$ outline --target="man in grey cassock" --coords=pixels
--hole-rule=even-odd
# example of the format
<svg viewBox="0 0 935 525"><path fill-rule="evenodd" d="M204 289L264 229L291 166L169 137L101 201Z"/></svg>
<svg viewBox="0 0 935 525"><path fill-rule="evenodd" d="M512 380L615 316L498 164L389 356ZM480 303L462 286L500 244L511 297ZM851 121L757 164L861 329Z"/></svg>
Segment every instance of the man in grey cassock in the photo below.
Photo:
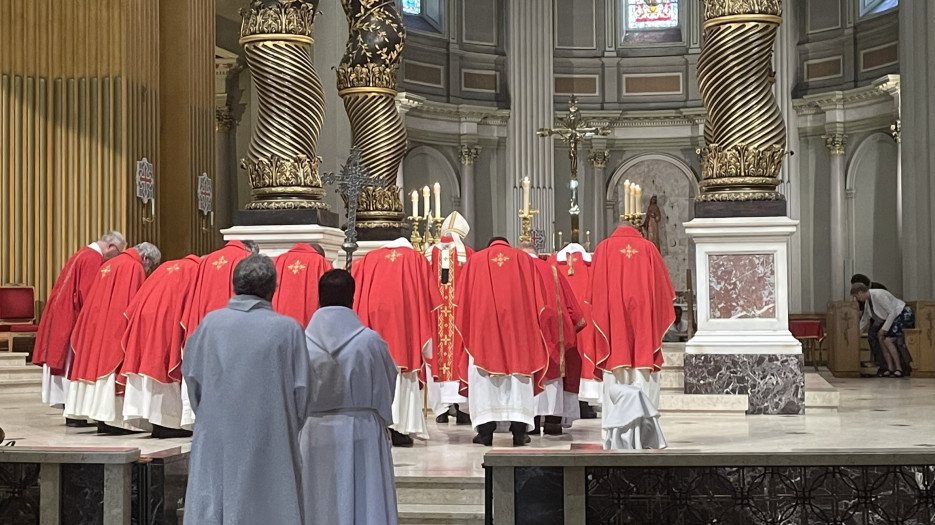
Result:
<svg viewBox="0 0 935 525"><path fill-rule="evenodd" d="M299 434L306 417L309 377L309 359L301 327L291 318L274 313L270 302L276 287L277 277L273 263L268 257L254 254L242 259L235 267L232 280L235 295L224 308L207 314L187 342L183 359L182 370L192 408L196 415L184 516L185 523L203 525L264 524L301 525L303 521Z"/></svg>
<svg viewBox="0 0 935 525"><path fill-rule="evenodd" d="M393 423L392 406L398 371L386 344L376 332L363 326L353 309L355 282L349 273L343 270L330 270L319 279L319 309L313 314L306 331L312 374L309 415L301 435L302 469L305 514L309 524L348 525L395 525L397 521L397 506L391 446L387 428Z"/></svg>

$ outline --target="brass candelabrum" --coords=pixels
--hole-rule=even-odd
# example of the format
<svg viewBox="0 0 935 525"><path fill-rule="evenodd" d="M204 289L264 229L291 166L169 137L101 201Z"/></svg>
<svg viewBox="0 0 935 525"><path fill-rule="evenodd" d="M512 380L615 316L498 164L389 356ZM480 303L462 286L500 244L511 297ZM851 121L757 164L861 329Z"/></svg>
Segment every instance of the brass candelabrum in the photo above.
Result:
<svg viewBox="0 0 935 525"><path fill-rule="evenodd" d="M441 227L444 219L440 217L435 217L425 216L423 217L413 216L408 217L412 222L412 228L410 238L410 242L415 250L422 252L432 246L433 246L437 239L441 239ZM420 225L425 221L424 235L420 233Z"/></svg>
<svg viewBox="0 0 935 525"><path fill-rule="evenodd" d="M533 215L538 214L540 210L532 209L525 210L521 209L519 212L519 216L521 219L521 231L519 238L520 243L527 243L532 241L531 228L531 223Z"/></svg>
<svg viewBox="0 0 935 525"><path fill-rule="evenodd" d="M415 216L410 216L409 218L412 223L411 233L410 238L410 242L415 250L420 252L423 251L422 245L423 239L419 232L419 224L424 220L423 217Z"/></svg>
<svg viewBox="0 0 935 525"><path fill-rule="evenodd" d="M643 219L645 214L641 212L636 213L624 214L620 216L621 220L627 222L635 228L641 229L643 223Z"/></svg>

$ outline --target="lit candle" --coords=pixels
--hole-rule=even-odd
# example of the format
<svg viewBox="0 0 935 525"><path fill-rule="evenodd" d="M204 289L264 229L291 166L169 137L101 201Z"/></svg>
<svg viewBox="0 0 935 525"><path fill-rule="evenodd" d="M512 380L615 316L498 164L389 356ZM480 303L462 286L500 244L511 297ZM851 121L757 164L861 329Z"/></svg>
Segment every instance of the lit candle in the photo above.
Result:
<svg viewBox="0 0 935 525"><path fill-rule="evenodd" d="M523 194L523 208L524 214L529 214L530 204L529 196L530 186L530 181L528 177L524 177L522 182Z"/></svg>
<svg viewBox="0 0 935 525"><path fill-rule="evenodd" d="M629 180L625 180L624 185L624 215L630 215L631 197L631 187L630 189L631 184Z"/></svg>
<svg viewBox="0 0 935 525"><path fill-rule="evenodd" d="M430 217L431 212L430 207L430 199L431 191L428 186L424 186L422 192L424 200L424 213L426 217Z"/></svg>
<svg viewBox="0 0 935 525"><path fill-rule="evenodd" d="M441 185L437 182L433 185L434 191L435 215L436 220L437 219L441 218Z"/></svg>
<svg viewBox="0 0 935 525"><path fill-rule="evenodd" d="M412 212L412 217L419 217L418 210L418 192L414 189L411 194Z"/></svg>

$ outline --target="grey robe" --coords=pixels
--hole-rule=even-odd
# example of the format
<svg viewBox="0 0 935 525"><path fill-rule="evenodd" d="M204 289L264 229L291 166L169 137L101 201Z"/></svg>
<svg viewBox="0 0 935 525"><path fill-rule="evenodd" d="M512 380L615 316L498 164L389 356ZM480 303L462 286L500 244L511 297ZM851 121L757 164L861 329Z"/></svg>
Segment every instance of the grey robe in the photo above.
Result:
<svg viewBox="0 0 935 525"><path fill-rule="evenodd" d="M392 405L398 371L385 343L377 333L363 326L353 310L342 307L324 307L315 312L306 331L312 370L311 398L308 419L301 435L305 514L310 525L396 525L397 507L392 457L387 428L392 422Z"/></svg>
<svg viewBox="0 0 935 525"><path fill-rule="evenodd" d="M186 344L182 368L193 410L197 418L192 445L184 516L185 524L302 525L299 435L306 416L309 374L309 361L302 329L293 319L272 312L270 303L257 297L240 295L230 299L226 308L208 313Z"/></svg>

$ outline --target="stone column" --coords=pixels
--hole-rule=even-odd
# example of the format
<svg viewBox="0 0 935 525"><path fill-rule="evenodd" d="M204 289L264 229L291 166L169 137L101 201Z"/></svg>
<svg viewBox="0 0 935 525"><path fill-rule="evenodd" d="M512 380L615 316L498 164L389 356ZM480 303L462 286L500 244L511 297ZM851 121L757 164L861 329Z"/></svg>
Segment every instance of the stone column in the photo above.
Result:
<svg viewBox="0 0 935 525"><path fill-rule="evenodd" d="M532 228L545 230L545 239L551 238L553 221L555 217L553 141L540 139L536 134L540 127L551 127L554 121L553 36L553 3L540 0L510 0L507 4L508 39L506 44L507 74L511 100L511 109L507 139L509 183L508 190L513 193L505 199L508 238L514 241L519 238L520 222L517 213L522 206L522 178L529 176L531 183L531 205L540 211L532 220Z"/></svg>
<svg viewBox="0 0 935 525"><path fill-rule="evenodd" d="M473 229L475 226L475 198L474 181L475 163L481 150L481 146L471 145L461 145L459 151L460 169L460 178L461 212L465 219Z"/></svg>
<svg viewBox="0 0 935 525"><path fill-rule="evenodd" d="M845 186L845 149L847 136L842 133L835 133L824 136L830 156L830 198L831 246L831 293L833 301L845 300L845 270L846 238L844 208Z"/></svg>
<svg viewBox="0 0 935 525"><path fill-rule="evenodd" d="M226 104L216 108L216 138L215 142L216 150L216 201L215 228L224 229L233 225L233 214L237 207L237 194L236 190L237 176L236 149L236 131L238 120L234 115L231 106Z"/></svg>
<svg viewBox="0 0 935 525"><path fill-rule="evenodd" d="M590 238L591 242L590 250L593 250L597 243L606 236L605 211L605 189L606 177L605 172L609 156L609 151L604 149L591 149L588 154L588 160L593 172L591 177L586 180L586 184L591 184L593 199L591 216L592 216L591 234ZM585 236L582 240L586 240Z"/></svg>

